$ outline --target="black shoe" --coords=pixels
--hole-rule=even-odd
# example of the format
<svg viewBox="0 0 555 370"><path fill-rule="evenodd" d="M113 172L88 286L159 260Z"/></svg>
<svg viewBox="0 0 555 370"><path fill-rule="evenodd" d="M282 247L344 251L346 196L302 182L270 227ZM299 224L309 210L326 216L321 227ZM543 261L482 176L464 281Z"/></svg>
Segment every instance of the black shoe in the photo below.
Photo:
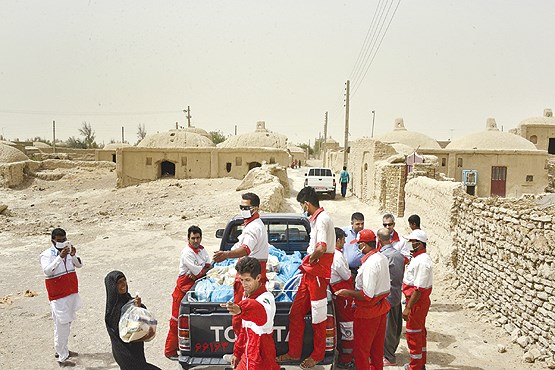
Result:
<svg viewBox="0 0 555 370"><path fill-rule="evenodd" d="M62 362L58 362L59 366L63 368L68 367L73 367L77 364L69 360L66 360Z"/></svg>
<svg viewBox="0 0 555 370"><path fill-rule="evenodd" d="M68 358L71 357L77 357L80 355L77 352L69 351L69 355ZM56 358L60 358L59 357L58 353L55 353L54 357Z"/></svg>
<svg viewBox="0 0 555 370"><path fill-rule="evenodd" d="M173 361L177 361L179 360L179 356L176 354L174 355L165 355L166 358Z"/></svg>

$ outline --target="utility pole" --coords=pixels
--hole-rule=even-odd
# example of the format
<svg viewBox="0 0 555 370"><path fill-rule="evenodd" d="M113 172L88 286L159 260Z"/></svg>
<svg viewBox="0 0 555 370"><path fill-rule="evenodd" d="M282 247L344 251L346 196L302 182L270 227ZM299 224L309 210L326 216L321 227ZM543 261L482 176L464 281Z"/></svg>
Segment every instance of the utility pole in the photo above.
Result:
<svg viewBox="0 0 555 370"><path fill-rule="evenodd" d="M374 129L375 117L375 110L372 110L372 116L373 114L372 123L371 138L373 138Z"/></svg>
<svg viewBox="0 0 555 370"><path fill-rule="evenodd" d="M326 154L326 149L327 133L328 117L328 113L326 110L325 114L324 131L323 151L323 167L326 167L326 159L327 161Z"/></svg>
<svg viewBox="0 0 555 370"><path fill-rule="evenodd" d="M54 119L52 123L53 127L53 153L56 153L56 134L55 121Z"/></svg>
<svg viewBox="0 0 555 370"><path fill-rule="evenodd" d="M237 133L237 125L235 125L234 128L234 134L236 137Z"/></svg>
<svg viewBox="0 0 555 370"><path fill-rule="evenodd" d="M191 126L190 120L192 117L190 114L190 106L187 106L187 110L183 110L183 111L186 115L187 121L187 127L190 128Z"/></svg>
<svg viewBox="0 0 555 370"><path fill-rule="evenodd" d="M122 126L121 129L121 141L122 143L126 142L124 140L124 126Z"/></svg>
<svg viewBox="0 0 555 370"><path fill-rule="evenodd" d="M176 130L179 129L178 124L178 122L175 122L175 123L176 128L175 126Z"/></svg>
<svg viewBox="0 0 555 370"><path fill-rule="evenodd" d="M347 149L348 151L348 147L349 125L349 110L350 88L350 80L347 80L346 85L345 114L345 123L344 144L344 152L343 165L347 167L348 156Z"/></svg>

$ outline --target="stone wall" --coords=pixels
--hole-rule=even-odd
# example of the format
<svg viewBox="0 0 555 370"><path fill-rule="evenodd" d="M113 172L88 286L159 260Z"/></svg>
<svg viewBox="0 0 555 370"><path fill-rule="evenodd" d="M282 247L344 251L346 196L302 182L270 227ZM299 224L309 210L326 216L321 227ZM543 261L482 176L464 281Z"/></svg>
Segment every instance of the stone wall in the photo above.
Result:
<svg viewBox="0 0 555 370"><path fill-rule="evenodd" d="M0 163L0 187L15 187L23 183L25 179L25 171L27 162L17 162L13 163Z"/></svg>
<svg viewBox="0 0 555 370"><path fill-rule="evenodd" d="M379 196L378 198L380 211L389 212L399 217L403 217L405 205L405 194L406 170L404 164L392 164L385 161L376 162L375 171L376 189L379 189Z"/></svg>
<svg viewBox="0 0 555 370"><path fill-rule="evenodd" d="M453 269L453 263L456 259L456 255L453 244L451 234L451 230L456 223L457 211L455 204L456 197L463 194L463 187L461 183L446 181L439 181L426 177L416 177L408 181L405 186L405 216L408 217L413 214L418 214L421 218L421 227L430 234L429 247L433 260L450 269Z"/></svg>
<svg viewBox="0 0 555 370"><path fill-rule="evenodd" d="M252 192L256 194L260 197L260 210L267 212L279 212L283 205L285 195L289 193L289 189L287 173L285 168L281 166L264 164L260 167L250 170L235 191L248 192Z"/></svg>
<svg viewBox="0 0 555 370"><path fill-rule="evenodd" d="M546 163L546 167L548 174L548 184L545 191L553 193L555 192L555 155L549 155Z"/></svg>
<svg viewBox="0 0 555 370"><path fill-rule="evenodd" d="M527 361L542 360L555 361L555 194L547 194L514 198L477 198L464 193L461 183L439 181L424 177L418 177L408 181L405 187L406 203L405 215L418 214L422 220L422 228L429 234L429 251L439 271L455 272L456 286L467 298L477 300L480 306L489 309L496 324L503 327L514 342L525 348Z"/></svg>

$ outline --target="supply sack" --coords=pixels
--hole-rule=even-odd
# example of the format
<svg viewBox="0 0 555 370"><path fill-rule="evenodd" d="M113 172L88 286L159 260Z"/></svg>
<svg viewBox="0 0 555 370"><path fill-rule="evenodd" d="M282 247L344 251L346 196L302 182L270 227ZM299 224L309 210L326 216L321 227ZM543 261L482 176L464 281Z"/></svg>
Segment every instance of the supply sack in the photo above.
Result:
<svg viewBox="0 0 555 370"><path fill-rule="evenodd" d="M119 324L119 334L121 339L126 343L140 341L150 341L155 337L157 325L157 321L151 313L145 308L135 306L133 299L123 306L121 312L122 312Z"/></svg>

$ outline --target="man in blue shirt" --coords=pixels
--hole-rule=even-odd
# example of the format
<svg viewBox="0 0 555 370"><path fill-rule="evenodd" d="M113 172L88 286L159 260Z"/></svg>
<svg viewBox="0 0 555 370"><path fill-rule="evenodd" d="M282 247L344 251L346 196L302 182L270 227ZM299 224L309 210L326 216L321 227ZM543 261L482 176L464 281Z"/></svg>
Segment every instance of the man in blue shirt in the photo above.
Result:
<svg viewBox="0 0 555 370"><path fill-rule="evenodd" d="M358 269L361 264L361 258L363 257L363 253L359 250L356 244L351 244L350 242L355 239L360 231L364 229L364 215L359 212L354 212L351 217L351 226L343 228L343 230L346 234L345 246L343 252L353 276L356 277Z"/></svg>
<svg viewBox="0 0 555 370"><path fill-rule="evenodd" d="M341 186L341 194L343 198L345 197L347 189L347 185L350 181L350 176L346 169L346 166L343 166L343 170L340 173L339 179Z"/></svg>

